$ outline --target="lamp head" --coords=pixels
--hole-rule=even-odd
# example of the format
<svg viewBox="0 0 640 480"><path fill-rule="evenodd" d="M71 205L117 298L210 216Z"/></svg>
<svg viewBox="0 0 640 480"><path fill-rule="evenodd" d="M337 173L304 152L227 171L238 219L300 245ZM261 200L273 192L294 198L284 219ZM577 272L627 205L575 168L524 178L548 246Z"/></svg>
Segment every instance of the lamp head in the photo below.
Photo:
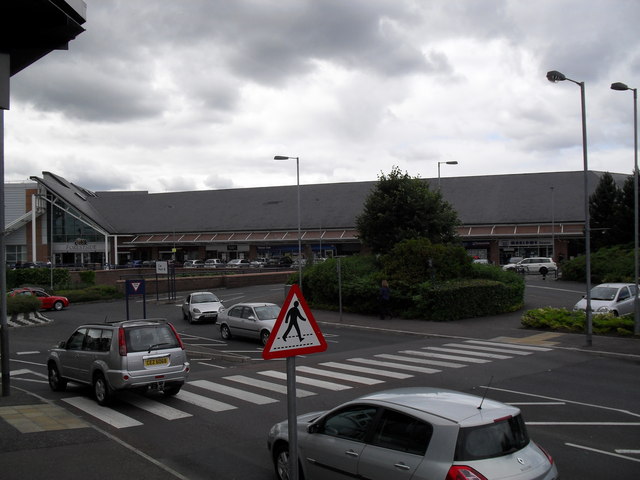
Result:
<svg viewBox="0 0 640 480"><path fill-rule="evenodd" d="M458 161L447 161L446 164L453 165L457 165L458 163Z"/></svg>
<svg viewBox="0 0 640 480"><path fill-rule="evenodd" d="M554 83L566 80L566 76L560 72L558 71L550 71L548 72L547 72L546 76L549 81Z"/></svg>
<svg viewBox="0 0 640 480"><path fill-rule="evenodd" d="M274 155L274 160L287 160L291 157L286 156L276 155L275 157Z"/></svg>
<svg viewBox="0 0 640 480"><path fill-rule="evenodd" d="M627 85L621 82L611 83L611 89L619 91L625 91L630 89Z"/></svg>

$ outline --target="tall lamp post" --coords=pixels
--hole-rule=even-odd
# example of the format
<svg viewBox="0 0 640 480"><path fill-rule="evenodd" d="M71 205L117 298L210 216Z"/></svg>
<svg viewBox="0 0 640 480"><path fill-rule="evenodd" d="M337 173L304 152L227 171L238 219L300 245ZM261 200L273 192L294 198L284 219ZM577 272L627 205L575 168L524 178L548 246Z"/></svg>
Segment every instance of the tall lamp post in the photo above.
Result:
<svg viewBox="0 0 640 480"><path fill-rule="evenodd" d="M583 153L584 181L584 204L585 226L585 250L586 272L586 338L587 346L592 346L592 319L591 296L591 263L590 240L590 219L589 206L588 173L587 139L586 120L585 89L585 82L578 82L567 77L559 71L550 71L545 75L549 81L555 83L566 80L576 84L580 87L581 95L582 133Z"/></svg>
<svg viewBox="0 0 640 480"><path fill-rule="evenodd" d="M298 480L298 470L297 435L296 420L297 416L296 409L296 392L295 394L296 382L295 356L290 356L286 358L287 381L288 425L289 447L289 458L288 467L289 473L288 478L291 480ZM298 264L299 276L298 281L301 293L302 291L302 260L301 237L300 183L299 178L299 157L293 157L276 155L273 160L285 160L296 159L297 185L297 201L298 245Z"/></svg>
<svg viewBox="0 0 640 480"><path fill-rule="evenodd" d="M300 288L302 292L302 260L301 237L301 219L300 196L300 191L299 168L299 157L295 157L275 155L273 160L285 160L296 159L297 185L297 213L298 243L298 263L299 277L298 282Z"/></svg>
<svg viewBox="0 0 640 480"><path fill-rule="evenodd" d="M442 164L453 165L457 165L458 163L458 161L439 161L438 164L438 188L440 188L440 165Z"/></svg>
<svg viewBox="0 0 640 480"><path fill-rule="evenodd" d="M634 332L636 335L640 334L640 304L638 288L639 266L639 207L638 184L639 180L638 163L638 146L637 101L637 88L629 88L626 84L619 82L611 84L611 89L619 91L624 91L629 90L633 91L634 109L634 228L634 271L635 275L634 282L636 286L636 290L634 300Z"/></svg>

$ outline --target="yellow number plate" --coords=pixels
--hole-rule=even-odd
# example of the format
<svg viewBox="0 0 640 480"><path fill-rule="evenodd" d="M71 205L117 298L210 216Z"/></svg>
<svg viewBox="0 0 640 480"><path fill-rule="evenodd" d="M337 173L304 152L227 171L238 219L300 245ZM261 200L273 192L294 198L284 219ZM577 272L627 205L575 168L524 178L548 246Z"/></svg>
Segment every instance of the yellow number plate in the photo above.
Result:
<svg viewBox="0 0 640 480"><path fill-rule="evenodd" d="M144 359L144 365L145 367L149 367L163 365L168 365L169 361L168 357L164 357L160 358L154 358Z"/></svg>

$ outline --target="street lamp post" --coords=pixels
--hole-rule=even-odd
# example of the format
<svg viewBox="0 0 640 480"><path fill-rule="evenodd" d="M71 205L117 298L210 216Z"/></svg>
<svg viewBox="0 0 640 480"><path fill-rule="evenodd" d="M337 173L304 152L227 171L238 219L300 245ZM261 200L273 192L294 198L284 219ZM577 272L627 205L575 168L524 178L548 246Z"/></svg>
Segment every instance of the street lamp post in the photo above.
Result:
<svg viewBox="0 0 640 480"><path fill-rule="evenodd" d="M556 71L550 71L545 75L549 81L555 83L567 80L574 83L580 87L581 95L582 136L583 150L584 186L584 204L585 226L585 251L586 273L586 338L587 346L592 346L592 319L591 296L591 263L590 240L590 219L589 206L588 173L587 139L586 120L585 89L585 82L580 82L570 79L560 72Z"/></svg>
<svg viewBox="0 0 640 480"><path fill-rule="evenodd" d="M458 161L439 161L438 164L438 188L440 188L440 166L441 164L456 165L458 164Z"/></svg>
<svg viewBox="0 0 640 480"><path fill-rule="evenodd" d="M638 185L639 181L638 160L638 140L637 107L637 88L629 88L626 84L619 82L611 84L611 89L619 91L624 91L629 90L633 91L634 109L634 228L634 282L636 286L636 290L634 298L634 331L635 335L640 334L640 304L638 288L639 266L639 204Z"/></svg>
<svg viewBox="0 0 640 480"><path fill-rule="evenodd" d="M552 185L550 188L551 192L551 209L552 231L552 260L555 261L555 199L554 197L555 189Z"/></svg>
<svg viewBox="0 0 640 480"><path fill-rule="evenodd" d="M299 168L299 157L293 157L276 155L273 160L285 160L296 159L297 185L297 213L298 243L298 265L299 275L298 282L301 292L302 290L302 260L301 237L301 219L300 196L300 191Z"/></svg>
<svg viewBox="0 0 640 480"><path fill-rule="evenodd" d="M296 397L296 378L295 355L287 357L286 361L287 379L288 426L289 445L288 478L291 480L298 480L298 470L297 435L296 420L297 416ZM301 221L300 198L299 163L299 157L293 157L276 155L273 160L285 160L296 159L297 185L297 201L298 245L298 266L299 274L298 283L302 293L302 260L301 237Z"/></svg>

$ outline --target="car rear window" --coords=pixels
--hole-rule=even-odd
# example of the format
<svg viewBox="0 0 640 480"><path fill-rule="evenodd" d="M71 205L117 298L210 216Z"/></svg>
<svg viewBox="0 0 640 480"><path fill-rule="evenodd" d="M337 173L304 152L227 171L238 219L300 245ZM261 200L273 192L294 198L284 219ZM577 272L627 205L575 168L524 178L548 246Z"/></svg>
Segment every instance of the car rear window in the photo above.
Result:
<svg viewBox="0 0 640 480"><path fill-rule="evenodd" d="M276 306L258 306L260 307L255 307L255 311L257 315L259 320L267 320L277 318L280 312L280 308Z"/></svg>
<svg viewBox="0 0 640 480"><path fill-rule="evenodd" d="M455 456L455 461L471 461L508 455L525 447L529 443L529 439L524 421L520 415L495 421L493 423L473 427L463 428L459 432Z"/></svg>
<svg viewBox="0 0 640 480"><path fill-rule="evenodd" d="M168 325L165 324L161 325L151 325L125 328L125 335L128 352L135 352L148 351L151 349L159 349L176 348L180 346L178 340Z"/></svg>

